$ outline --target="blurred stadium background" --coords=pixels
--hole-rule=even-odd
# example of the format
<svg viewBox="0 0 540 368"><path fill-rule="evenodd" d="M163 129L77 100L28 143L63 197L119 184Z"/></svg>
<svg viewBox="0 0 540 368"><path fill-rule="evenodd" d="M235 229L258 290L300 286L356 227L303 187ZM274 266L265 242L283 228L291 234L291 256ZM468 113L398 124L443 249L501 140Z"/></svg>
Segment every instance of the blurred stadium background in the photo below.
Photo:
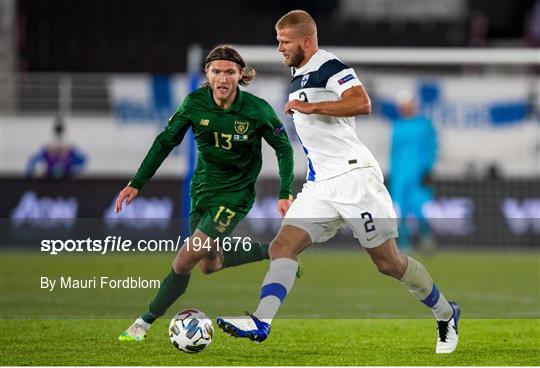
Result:
<svg viewBox="0 0 540 368"><path fill-rule="evenodd" d="M438 0L434 1L354 0L252 2L240 0L225 5L219 2L143 2L94 0L85 2L17 0L0 1L1 54L2 162L0 181L3 189L0 210L11 243L28 236L26 225L42 219L42 228L69 226L75 218L111 219L113 198L135 171L154 138L186 94L200 83L201 60L214 45L228 43L238 46L248 63L260 72L250 90L268 100L282 116L296 151L295 191L299 190L305 176L305 159L291 121L281 113L287 94L289 73L277 52L273 25L278 17L290 9L301 8L310 11L318 22L320 47L336 51L337 55L355 68L373 100L373 113L369 117L357 119L358 134L388 173L391 120L396 114L395 95L405 88L417 94L422 112L433 120L439 139L438 160L432 178L437 197L428 210L429 218L450 220L433 222L435 234L441 247L515 247L538 248L540 233L540 166L539 89L540 1ZM169 157L136 203L121 214L121 218L180 218L186 209L182 185L191 165L189 138ZM79 170L66 178L62 170L47 179L39 161L40 149L55 142L54 128L59 122L64 125L63 145L73 145L84 161ZM264 147L264 165L258 185L258 201L250 216L258 218L278 217L273 205L277 191L276 161L272 151ZM266 220L250 230L270 236L274 229Z"/></svg>
<svg viewBox="0 0 540 368"><path fill-rule="evenodd" d="M334 0L136 1L0 0L0 180L1 364L163 365L284 364L505 365L538 364L540 288L540 0ZM356 69L372 100L373 114L357 119L358 134L379 161L388 183L391 132L398 92L407 89L418 96L422 113L432 119L438 136L438 160L431 177L436 199L427 208L440 253L419 256L446 295L459 301L464 311L459 354L442 361L431 352L435 330L427 310L391 279L376 275L376 270L348 232L337 237L331 246L313 248L301 258L306 272L280 312L279 333L266 344L263 361L253 348L218 334L211 350L194 358L170 354L164 318L143 350L112 343L127 323L115 318L133 318L156 292L152 289L112 290L107 289L46 291L39 287L40 276L85 278L102 275L120 279L129 275L161 280L172 258L172 253L114 256L70 254L63 256L17 251L38 248L40 239L84 239L120 235L130 238L174 239L181 230L186 209L185 185L193 159L193 141L189 136L169 157L135 202L118 216L113 214L115 195L131 178L152 142L186 94L201 83L201 60L216 44L232 43L259 73L249 90L269 101L281 116L295 149L295 193L300 190L306 171L305 158L290 118L283 115L290 75L276 50L274 23L284 12L299 8L309 11L318 23L320 47L331 51ZM194 273L189 291L166 315L188 306L200 308L212 316L238 313L253 306L267 265L254 264L207 276ZM266 145L255 206L237 233L269 241L281 223L275 207L278 185L275 155ZM68 174L64 166L45 172L43 149L69 146L80 167ZM335 319L379 319L353 322Z"/></svg>

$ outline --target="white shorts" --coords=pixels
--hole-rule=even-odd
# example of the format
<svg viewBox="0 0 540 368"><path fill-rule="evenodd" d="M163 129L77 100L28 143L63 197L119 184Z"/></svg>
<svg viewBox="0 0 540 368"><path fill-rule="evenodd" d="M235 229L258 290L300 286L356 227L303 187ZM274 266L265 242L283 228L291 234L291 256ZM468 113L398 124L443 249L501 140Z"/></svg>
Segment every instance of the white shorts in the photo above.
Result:
<svg viewBox="0 0 540 368"><path fill-rule="evenodd" d="M368 167L355 169L333 178L317 182L311 181L306 182L284 218L282 224L298 227L306 231L313 242L324 242L330 239L342 228L347 224L353 231L354 237L358 239L361 245L366 248L375 248L386 240L398 237L396 215L391 198L383 182L383 177L379 167Z"/></svg>

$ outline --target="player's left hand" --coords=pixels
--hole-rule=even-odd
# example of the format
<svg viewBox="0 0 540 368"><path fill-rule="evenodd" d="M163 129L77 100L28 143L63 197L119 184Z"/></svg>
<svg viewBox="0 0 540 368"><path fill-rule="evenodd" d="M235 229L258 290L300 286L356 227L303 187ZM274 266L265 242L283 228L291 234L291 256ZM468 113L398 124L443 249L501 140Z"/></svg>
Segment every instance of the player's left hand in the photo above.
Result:
<svg viewBox="0 0 540 368"><path fill-rule="evenodd" d="M278 210L280 213L283 218L292 204L292 200L286 199L280 199L278 202Z"/></svg>
<svg viewBox="0 0 540 368"><path fill-rule="evenodd" d="M288 102L287 103L284 108L285 114L293 114L294 110L301 113L308 114L308 115L313 113L314 111L314 104L310 103L296 99Z"/></svg>

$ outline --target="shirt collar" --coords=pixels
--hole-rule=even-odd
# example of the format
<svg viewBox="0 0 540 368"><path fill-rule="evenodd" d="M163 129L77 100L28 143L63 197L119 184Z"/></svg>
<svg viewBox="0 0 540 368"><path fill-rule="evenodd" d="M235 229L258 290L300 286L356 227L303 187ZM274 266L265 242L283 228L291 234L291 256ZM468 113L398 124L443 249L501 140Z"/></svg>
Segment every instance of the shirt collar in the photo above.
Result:
<svg viewBox="0 0 540 368"><path fill-rule="evenodd" d="M306 71L310 70L310 69L315 62L315 58L316 60L320 54L321 50L319 48L311 57L305 65L299 68L296 68L292 67L291 69L291 73L294 78L296 75L300 75L305 74Z"/></svg>

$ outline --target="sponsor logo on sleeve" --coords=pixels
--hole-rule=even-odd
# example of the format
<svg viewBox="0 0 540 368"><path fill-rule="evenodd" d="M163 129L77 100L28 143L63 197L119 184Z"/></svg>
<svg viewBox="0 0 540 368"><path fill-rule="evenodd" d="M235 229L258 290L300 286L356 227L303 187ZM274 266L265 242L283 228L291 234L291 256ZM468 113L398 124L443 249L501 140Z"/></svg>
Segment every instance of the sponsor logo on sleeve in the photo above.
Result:
<svg viewBox="0 0 540 368"><path fill-rule="evenodd" d="M347 82L355 78L352 74L348 74L348 75L338 80L338 84L341 85L342 85Z"/></svg>

